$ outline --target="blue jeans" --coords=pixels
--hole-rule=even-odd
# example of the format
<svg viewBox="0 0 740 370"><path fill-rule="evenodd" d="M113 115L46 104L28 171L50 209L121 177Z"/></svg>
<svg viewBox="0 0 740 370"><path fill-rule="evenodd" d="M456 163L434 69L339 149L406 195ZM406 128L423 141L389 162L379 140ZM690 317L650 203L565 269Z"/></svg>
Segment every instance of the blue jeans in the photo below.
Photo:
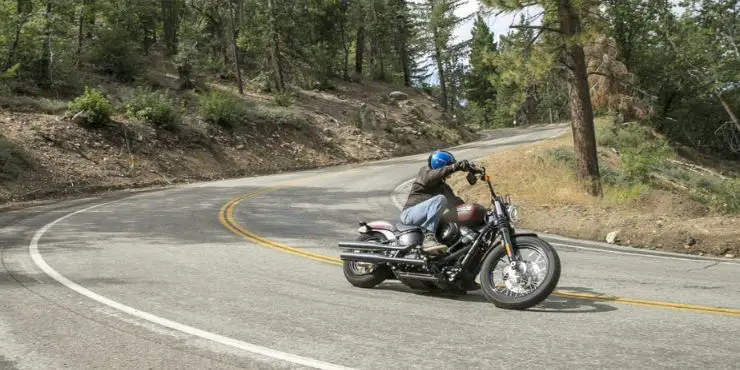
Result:
<svg viewBox="0 0 740 370"><path fill-rule="evenodd" d="M425 201L403 210L400 215L400 219L403 224L420 226L431 232L435 232L438 224L438 219L444 211L447 205L447 198L443 195L437 195Z"/></svg>

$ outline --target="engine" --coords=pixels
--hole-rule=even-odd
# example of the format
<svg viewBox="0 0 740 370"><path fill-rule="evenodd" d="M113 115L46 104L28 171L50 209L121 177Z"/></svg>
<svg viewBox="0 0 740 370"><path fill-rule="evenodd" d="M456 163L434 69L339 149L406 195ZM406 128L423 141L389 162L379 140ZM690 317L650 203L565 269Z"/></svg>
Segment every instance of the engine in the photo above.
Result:
<svg viewBox="0 0 740 370"><path fill-rule="evenodd" d="M450 248L449 252L453 252L456 249L474 241L478 237L478 233L466 226L460 226L456 223L452 222L443 222L439 227L435 236L440 243L446 245Z"/></svg>

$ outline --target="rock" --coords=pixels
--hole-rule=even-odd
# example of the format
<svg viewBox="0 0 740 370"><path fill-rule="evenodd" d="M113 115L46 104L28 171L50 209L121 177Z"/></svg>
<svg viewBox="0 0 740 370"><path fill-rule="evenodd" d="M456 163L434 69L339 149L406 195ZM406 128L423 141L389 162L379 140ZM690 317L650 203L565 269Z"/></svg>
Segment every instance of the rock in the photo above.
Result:
<svg viewBox="0 0 740 370"><path fill-rule="evenodd" d="M376 117L375 111L371 108L365 103L360 106L359 115L359 127L363 130L373 130L378 128L378 121Z"/></svg>
<svg viewBox="0 0 740 370"><path fill-rule="evenodd" d="M692 237L690 236L686 239L685 244L687 246L692 246L696 244L696 240Z"/></svg>
<svg viewBox="0 0 740 370"><path fill-rule="evenodd" d="M245 148L245 145L243 144L238 144L236 147L237 150L241 150Z"/></svg>
<svg viewBox="0 0 740 370"><path fill-rule="evenodd" d="M610 244L616 244L616 243L618 240L618 231L614 231L609 233L608 233L606 237L606 242Z"/></svg>
<svg viewBox="0 0 740 370"><path fill-rule="evenodd" d="M407 100L408 99L408 95L407 94L400 91L393 91L389 93L389 97L395 101Z"/></svg>
<svg viewBox="0 0 740 370"><path fill-rule="evenodd" d="M723 257L728 258L735 258L735 255L733 254L727 254Z"/></svg>

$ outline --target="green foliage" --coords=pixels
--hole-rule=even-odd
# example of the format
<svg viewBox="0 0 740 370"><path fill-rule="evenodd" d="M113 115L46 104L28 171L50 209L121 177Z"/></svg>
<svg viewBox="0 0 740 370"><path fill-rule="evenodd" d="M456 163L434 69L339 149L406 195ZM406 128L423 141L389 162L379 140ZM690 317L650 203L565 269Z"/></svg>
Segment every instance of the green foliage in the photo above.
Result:
<svg viewBox="0 0 740 370"><path fill-rule="evenodd" d="M622 165L622 170L627 179L633 182L648 182L650 174L660 170L672 154L669 144L661 138L656 137L645 127L635 124L630 124L625 127L614 125L598 125L597 132L597 143L601 146L613 148L619 151Z"/></svg>
<svg viewBox="0 0 740 370"><path fill-rule="evenodd" d="M105 73L112 75L119 81L128 82L132 81L137 75L141 73L144 61L141 57L141 53L134 42L123 30L114 29L101 32L100 42L96 43L91 55L91 61L95 64Z"/></svg>
<svg viewBox="0 0 740 370"><path fill-rule="evenodd" d="M628 178L643 182L647 182L651 173L655 172L662 168L666 161L670 157L671 151L665 143L645 142L641 142L637 146L624 148L620 156L623 170Z"/></svg>
<svg viewBox="0 0 740 370"><path fill-rule="evenodd" d="M127 118L141 120L157 127L161 127L167 129L175 129L181 120L181 113L178 107L177 102L169 93L157 91L153 91L147 88L137 88L131 97L125 107L125 114Z"/></svg>
<svg viewBox="0 0 740 370"><path fill-rule="evenodd" d="M721 213L730 214L740 214L740 179L701 179L695 183L695 189L692 194L693 198L698 201Z"/></svg>
<svg viewBox="0 0 740 370"><path fill-rule="evenodd" d="M85 123L95 126L99 126L107 123L113 110L113 108L109 100L97 89L90 89L86 86L83 94L68 104L68 109L71 113L77 115L79 113Z"/></svg>
<svg viewBox="0 0 740 370"><path fill-rule="evenodd" d="M218 91L213 91L199 96L198 107L199 114L207 122L218 125L224 128L231 129L235 128L244 122L246 114L246 109L244 102L230 94Z"/></svg>
<svg viewBox="0 0 740 370"><path fill-rule="evenodd" d="M548 156L552 162L562 163L570 167L573 167L575 163L575 153L571 147L562 146L560 147L553 148L547 151Z"/></svg>
<svg viewBox="0 0 740 370"><path fill-rule="evenodd" d="M293 97L291 93L287 92L280 92L282 93L278 93L274 94L273 99L275 103L279 106L285 107L289 107L292 103L293 101Z"/></svg>

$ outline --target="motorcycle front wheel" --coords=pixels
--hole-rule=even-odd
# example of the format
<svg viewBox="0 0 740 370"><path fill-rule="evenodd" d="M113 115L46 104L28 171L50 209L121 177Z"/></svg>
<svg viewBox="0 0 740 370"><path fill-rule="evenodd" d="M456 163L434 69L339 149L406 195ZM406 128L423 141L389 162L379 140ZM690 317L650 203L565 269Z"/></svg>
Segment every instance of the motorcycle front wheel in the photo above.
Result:
<svg viewBox="0 0 740 370"><path fill-rule="evenodd" d="M519 236L514 238L514 242L518 249L522 259L515 267L509 264L504 246L500 244L490 251L482 263L480 274L481 290L485 298L497 307L507 309L523 310L537 305L549 296L557 285L561 271L561 265L559 257L554 248L544 240L530 236Z"/></svg>

